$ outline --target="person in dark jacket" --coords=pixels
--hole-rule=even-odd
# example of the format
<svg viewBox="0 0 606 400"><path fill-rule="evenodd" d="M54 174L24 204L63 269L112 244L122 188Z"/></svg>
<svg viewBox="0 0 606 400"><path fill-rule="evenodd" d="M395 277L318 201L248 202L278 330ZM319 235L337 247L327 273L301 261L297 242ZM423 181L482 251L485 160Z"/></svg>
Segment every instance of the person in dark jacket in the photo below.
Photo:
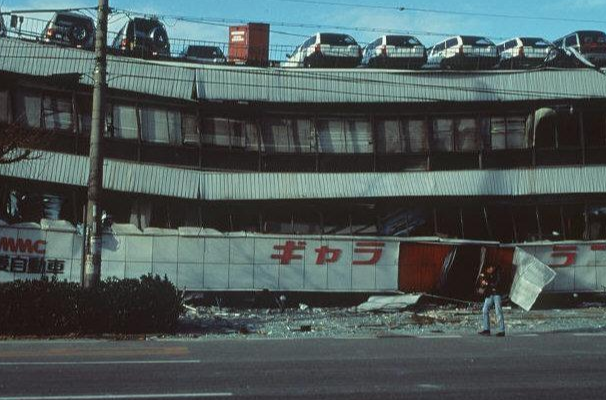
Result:
<svg viewBox="0 0 606 400"><path fill-rule="evenodd" d="M478 333L481 335L490 335L490 310L494 304L499 329L496 334L496 336L505 336L505 325L501 302L501 295L499 291L499 286L501 278L500 267L491 264L487 266L483 272L479 276L479 284L478 293L484 297L483 314L483 330Z"/></svg>

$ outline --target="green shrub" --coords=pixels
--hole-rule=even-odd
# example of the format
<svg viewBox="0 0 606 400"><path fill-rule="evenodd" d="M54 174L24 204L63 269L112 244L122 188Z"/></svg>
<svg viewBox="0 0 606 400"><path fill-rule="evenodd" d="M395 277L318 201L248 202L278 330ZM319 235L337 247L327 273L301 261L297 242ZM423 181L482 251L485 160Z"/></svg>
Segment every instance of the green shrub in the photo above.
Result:
<svg viewBox="0 0 606 400"><path fill-rule="evenodd" d="M183 312L182 298L173 284L165 278L150 275L135 279L109 279L101 282L96 288L89 290L82 289L78 284L45 278L33 281L18 281L0 284L0 335L46 335L119 333L124 334L147 333L170 333L176 330L179 315Z"/></svg>

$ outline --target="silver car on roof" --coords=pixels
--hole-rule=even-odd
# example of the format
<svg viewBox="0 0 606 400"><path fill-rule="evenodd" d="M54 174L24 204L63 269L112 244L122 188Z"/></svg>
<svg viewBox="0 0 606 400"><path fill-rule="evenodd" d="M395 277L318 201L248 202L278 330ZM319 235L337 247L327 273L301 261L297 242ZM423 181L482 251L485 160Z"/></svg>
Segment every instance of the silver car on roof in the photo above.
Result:
<svg viewBox="0 0 606 400"><path fill-rule="evenodd" d="M389 68L412 69L419 68L425 64L427 60L427 53L425 47L418 39L412 36L400 35L383 35L367 45L364 49L361 65L373 68Z"/></svg>
<svg viewBox="0 0 606 400"><path fill-rule="evenodd" d="M436 44L429 50L427 66L435 68L450 69L488 69L493 68L499 61L496 45L490 40L484 37L476 36L455 36L442 41Z"/></svg>

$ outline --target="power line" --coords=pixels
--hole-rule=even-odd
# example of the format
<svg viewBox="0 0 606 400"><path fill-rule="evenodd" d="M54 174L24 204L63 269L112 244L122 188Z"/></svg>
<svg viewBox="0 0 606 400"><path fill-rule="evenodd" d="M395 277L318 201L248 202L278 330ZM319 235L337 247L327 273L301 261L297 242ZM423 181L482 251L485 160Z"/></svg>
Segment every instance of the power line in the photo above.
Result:
<svg viewBox="0 0 606 400"><path fill-rule="evenodd" d="M422 31L403 30L399 29L380 27L379 28L373 27L352 26L330 25L294 22L272 21L266 21L269 25L293 28L314 29L333 29L341 31L348 31L385 34L385 33L394 34L400 34L426 36L434 36L445 37L458 35L458 33ZM213 23L236 24L246 24L250 22L249 20L229 18L194 17L175 15L160 15L161 19L170 19L178 21L193 23ZM149 14L128 10L118 9L115 11L123 12L128 15L149 16ZM508 39L501 37L488 36L488 38L502 40Z"/></svg>
<svg viewBox="0 0 606 400"><path fill-rule="evenodd" d="M410 11L413 12L439 14L452 15L471 16L495 18L515 19L538 20L557 22L599 23L600 24L606 24L606 20L600 20L580 19L556 17L511 14L476 12L471 12L451 10L445 10L422 8L399 6L386 6L369 4L349 3L344 3L332 1L312 0L271 0L269 1L321 5L336 6L352 8L360 8L388 10L402 12Z"/></svg>

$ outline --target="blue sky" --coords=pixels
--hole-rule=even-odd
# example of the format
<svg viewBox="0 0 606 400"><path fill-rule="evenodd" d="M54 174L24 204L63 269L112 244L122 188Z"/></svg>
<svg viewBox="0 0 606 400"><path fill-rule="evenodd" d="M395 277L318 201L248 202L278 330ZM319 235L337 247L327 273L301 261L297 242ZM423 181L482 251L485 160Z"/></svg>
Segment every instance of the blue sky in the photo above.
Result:
<svg viewBox="0 0 606 400"><path fill-rule="evenodd" d="M379 36L384 29L451 34L471 34L488 36L495 41L515 36L539 36L552 40L571 31L582 29L606 30L606 0L554 0L548 1L516 0L502 1L492 0L455 2L451 0L408 0L404 1L372 0L330 0L330 2L350 4L346 6L320 5L281 0L128 0L109 0L112 7L160 15L177 15L217 19L221 18L263 22L277 22L291 24L313 24L333 26L375 28L378 32L368 32L340 29L287 27L272 25L271 44L276 45L297 45L305 39L300 36L308 36L317 31L343 31L352 35L361 43L370 41ZM171 37L222 42L227 42L227 27L221 26L181 22L169 18L165 20ZM351 4L396 7L407 7L451 11L477 12L491 14L502 14L603 21L598 22L544 21L537 20L455 15L356 7ZM3 10L39 8L89 7L97 4L96 0L0 0ZM417 37L428 47L446 36L419 33ZM117 15L112 18L111 30L117 31L124 22L124 15Z"/></svg>

